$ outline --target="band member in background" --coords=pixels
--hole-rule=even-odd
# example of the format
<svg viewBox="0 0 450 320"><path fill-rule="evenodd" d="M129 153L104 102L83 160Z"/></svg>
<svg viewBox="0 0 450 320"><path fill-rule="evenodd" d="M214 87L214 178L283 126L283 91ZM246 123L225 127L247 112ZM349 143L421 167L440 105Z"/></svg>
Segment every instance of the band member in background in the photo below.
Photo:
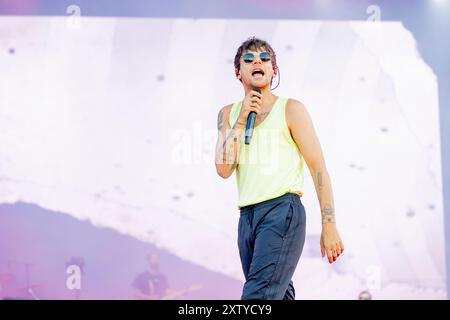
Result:
<svg viewBox="0 0 450 320"><path fill-rule="evenodd" d="M169 289L169 284L166 276L159 271L159 261L160 263L159 255L155 253L147 254L148 269L136 277L132 284L134 297L141 300L169 300L176 299L189 293L199 290L202 286L195 285L187 289L179 290L173 290Z"/></svg>

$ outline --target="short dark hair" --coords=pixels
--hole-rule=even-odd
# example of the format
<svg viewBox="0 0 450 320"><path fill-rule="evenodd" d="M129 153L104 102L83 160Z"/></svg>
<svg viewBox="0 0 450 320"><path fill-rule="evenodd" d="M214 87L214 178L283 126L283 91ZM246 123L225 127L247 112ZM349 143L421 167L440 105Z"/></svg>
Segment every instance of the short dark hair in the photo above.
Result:
<svg viewBox="0 0 450 320"><path fill-rule="evenodd" d="M240 70L240 59L243 54L247 51L249 50L256 51L259 49L264 49L271 53L271 57L272 65L274 69L278 69L276 60L276 56L275 52L268 42L264 40L262 40L253 36L244 41L237 50L234 60L234 65L235 69Z"/></svg>

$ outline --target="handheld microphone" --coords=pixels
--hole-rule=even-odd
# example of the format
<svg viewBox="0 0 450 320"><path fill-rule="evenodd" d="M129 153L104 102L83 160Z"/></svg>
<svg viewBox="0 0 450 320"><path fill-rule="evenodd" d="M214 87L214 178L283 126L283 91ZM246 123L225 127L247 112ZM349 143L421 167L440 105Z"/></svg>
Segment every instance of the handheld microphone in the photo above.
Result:
<svg viewBox="0 0 450 320"><path fill-rule="evenodd" d="M254 127L256 116L256 112L252 111L249 114L247 121L245 133L245 144L249 145L253 134ZM254 88L253 90L259 93L261 93L261 90L258 88Z"/></svg>

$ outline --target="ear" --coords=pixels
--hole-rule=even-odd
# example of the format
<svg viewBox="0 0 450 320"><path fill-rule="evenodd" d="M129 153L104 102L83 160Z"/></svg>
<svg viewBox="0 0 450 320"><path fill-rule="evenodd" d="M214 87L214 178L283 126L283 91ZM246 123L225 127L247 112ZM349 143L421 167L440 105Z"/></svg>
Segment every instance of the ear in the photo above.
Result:
<svg viewBox="0 0 450 320"><path fill-rule="evenodd" d="M235 70L235 74L237 79L241 80L240 70L236 69Z"/></svg>
<svg viewBox="0 0 450 320"><path fill-rule="evenodd" d="M275 77L276 76L278 71L277 67L274 67L273 70L274 71L273 76Z"/></svg>

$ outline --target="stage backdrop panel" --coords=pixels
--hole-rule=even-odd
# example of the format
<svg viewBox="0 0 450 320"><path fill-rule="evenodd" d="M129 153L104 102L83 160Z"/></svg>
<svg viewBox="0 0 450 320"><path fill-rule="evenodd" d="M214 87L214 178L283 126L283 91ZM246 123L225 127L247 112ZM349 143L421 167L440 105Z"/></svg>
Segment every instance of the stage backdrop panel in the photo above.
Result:
<svg viewBox="0 0 450 320"><path fill-rule="evenodd" d="M303 102L311 114L323 148L333 187L338 225L346 250L337 263L330 265L320 257L320 212L314 188L306 166L303 202L307 212L307 237L303 254L293 279L300 299L354 299L367 288L374 298L446 298L442 192L437 81L436 76L418 53L413 35L399 22L189 19L107 18L83 17L78 25L66 17L9 17L0 17L0 203L27 202L57 212L64 212L77 219L90 221L97 228L106 227L169 251L184 260L243 281L236 239L238 215L235 175L225 181L215 173L214 158L217 114L220 107L243 98L242 86L234 77L233 57L239 44L252 34L268 40L276 51L281 74L281 84L274 94L295 98Z"/></svg>

